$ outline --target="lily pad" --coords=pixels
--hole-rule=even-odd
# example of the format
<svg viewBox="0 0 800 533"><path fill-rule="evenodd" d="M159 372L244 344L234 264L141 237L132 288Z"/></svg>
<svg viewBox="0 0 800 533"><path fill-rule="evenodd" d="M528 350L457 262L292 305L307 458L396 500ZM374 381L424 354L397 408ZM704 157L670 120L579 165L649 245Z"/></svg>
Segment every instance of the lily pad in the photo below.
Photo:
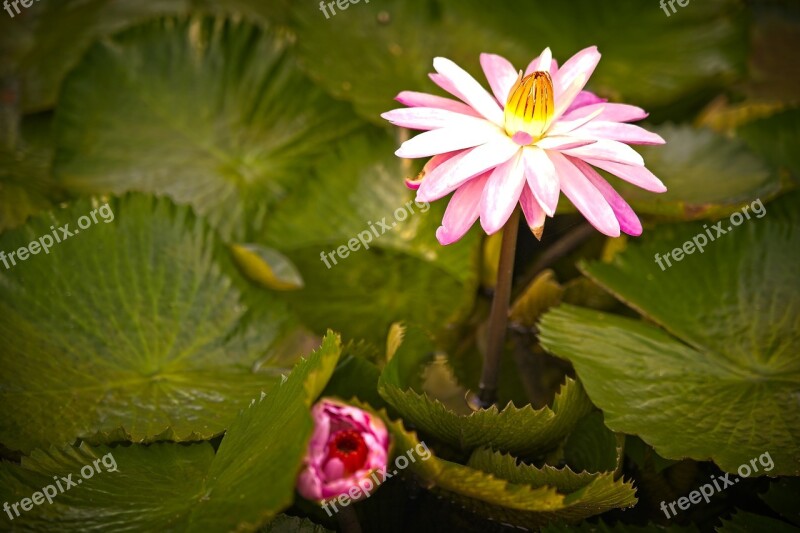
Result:
<svg viewBox="0 0 800 533"><path fill-rule="evenodd" d="M708 129L696 129L688 125L668 125L650 128L665 138L667 144L658 146L642 146L638 148L649 169L662 180L667 188L665 193L653 194L614 177L608 178L614 187L628 200L637 212L654 215L667 220L693 220L715 218L728 215L756 198L768 199L786 187L777 170L748 148L744 140L727 138Z"/></svg>
<svg viewBox="0 0 800 533"><path fill-rule="evenodd" d="M249 228L259 228L268 209L289 192L317 155L326 151L328 143L354 130L358 125L347 106L333 101L296 69L290 37L281 31L256 27L241 20L195 16L187 18L162 18L130 29L96 43L66 80L56 115L58 148L53 170L61 183L73 192L94 194L139 191L163 194L182 204L190 204L225 236L247 240Z"/></svg>
<svg viewBox="0 0 800 533"><path fill-rule="evenodd" d="M0 266L0 347L4 384L0 392L0 439L7 447L24 451L73 442L76 437L90 437L97 432L112 433L138 442L160 438L191 439L208 438L223 431L249 399L273 387L297 356L278 354L278 342L293 323L283 303L254 289L238 272L216 234L186 207L177 207L167 200L134 195L107 203L80 201L68 209L42 215L21 228L1 235L0 244L10 268ZM252 369L259 360L259 372Z"/></svg>
<svg viewBox="0 0 800 533"><path fill-rule="evenodd" d="M705 226L697 223L663 227L649 238L631 244L608 263L593 263L582 267L586 274L655 324L565 305L545 315L541 321L541 344L549 351L571 361L591 400L604 411L606 425L615 431L638 435L666 459L714 460L724 471L736 472L740 465L769 452L775 469L752 472L752 476L800 475L800 361L796 356L800 348L800 285L796 265L800 260L800 215L796 208L798 194L790 194L766 206L761 218L754 217L713 240L699 253L693 253L667 267L662 255L707 232ZM656 253L661 254L663 270L653 261Z"/></svg>
<svg viewBox="0 0 800 533"><path fill-rule="evenodd" d="M37 115L23 120L18 133L10 142L10 147L4 146L0 142L0 233L10 228L17 227L26 221L29 216L50 208L53 204L53 199L58 196L50 171L53 153L50 115Z"/></svg>
<svg viewBox="0 0 800 533"><path fill-rule="evenodd" d="M398 321L414 321L435 330L446 328L468 312L474 300L477 282L477 232L450 247L443 247L436 241L435 232L441 221L443 205L416 203L403 180L413 172L394 156L391 139L380 130L369 136L354 136L335 145L331 153L319 160L313 178L306 181L285 200L267 221L262 240L265 244L282 252L294 263L305 281L304 289L281 295L302 320L319 333L330 326L349 339L365 339L377 346L382 345L391 324Z"/></svg>
<svg viewBox="0 0 800 533"><path fill-rule="evenodd" d="M85 444L77 448L51 449L47 452L36 450L19 465L0 463L0 495L4 501L16 502L54 483L54 477L69 477L76 484L57 494L52 503L39 505L10 521L5 513L0 514L0 527L39 531L147 531L176 530L193 532L212 531L254 530L292 504L296 480L313 427L309 408L327 382L336 364L341 348L338 336L329 333L318 350L297 365L284 383L246 408L231 424L216 454L209 443L182 444L170 443L93 448Z"/></svg>
<svg viewBox="0 0 800 533"><path fill-rule="evenodd" d="M361 115L376 122L380 113L392 107L392 100L401 90L430 91L435 87L428 77L434 56L448 56L483 81L478 62L480 52L504 54L519 68L523 68L548 45L562 63L577 50L596 44L605 55L590 83L590 87L615 100L647 105L662 105L693 97L701 90L712 91L744 71L745 26L737 13L740 7L734 0L716 0L695 5L671 18L656 7L633 0L626 0L611 8L599 1L578 0L567 11L557 2L540 2L533 6L523 0L507 0L487 8L484 0L466 0L443 5L423 0L387 0L351 6L347 11L325 16L317 3L291 3L291 23L296 32L305 69L335 96L353 102ZM318 53L336 42L335 54Z"/></svg>

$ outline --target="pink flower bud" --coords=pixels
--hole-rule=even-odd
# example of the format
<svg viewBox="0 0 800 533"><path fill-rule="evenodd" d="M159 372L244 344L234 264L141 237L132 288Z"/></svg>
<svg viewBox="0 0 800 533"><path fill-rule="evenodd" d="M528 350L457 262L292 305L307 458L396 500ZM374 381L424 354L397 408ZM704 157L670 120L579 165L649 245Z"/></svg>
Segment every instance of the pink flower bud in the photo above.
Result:
<svg viewBox="0 0 800 533"><path fill-rule="evenodd" d="M358 486L359 482L367 478L376 470L385 470L388 458L389 438L386 428L382 421L363 410L329 399L322 399L311 409L315 425L304 462L304 467L298 478L297 487L299 493L305 498L311 500L324 500L347 493L351 487ZM355 499L360 499L368 495L361 491L361 496Z"/></svg>

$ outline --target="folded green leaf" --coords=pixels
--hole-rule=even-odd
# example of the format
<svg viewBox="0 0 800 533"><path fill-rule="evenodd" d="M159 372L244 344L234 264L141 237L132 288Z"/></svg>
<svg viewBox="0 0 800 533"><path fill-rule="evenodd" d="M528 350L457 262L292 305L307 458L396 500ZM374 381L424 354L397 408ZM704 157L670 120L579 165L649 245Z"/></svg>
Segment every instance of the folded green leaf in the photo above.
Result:
<svg viewBox="0 0 800 533"><path fill-rule="evenodd" d="M614 481L613 474L577 474L566 469L557 469L547 466L540 470L513 466L514 459L489 452L476 452L483 457L475 460L475 464L463 465L444 460L432 455L427 460L411 462L408 469L422 484L442 497L447 498L482 516L498 521L528 528L537 528L556 519L572 522L618 507L629 507L636 503L635 492L631 484L620 480ZM390 420L384 412L380 412L394 439L393 448L395 454L402 455L407 450L418 449L419 441L416 433L406 431L401 422ZM564 487L563 491L557 488L558 484ZM493 471L484 471L483 466Z"/></svg>
<svg viewBox="0 0 800 533"><path fill-rule="evenodd" d="M302 277L290 260L276 250L256 244L232 244L231 249L234 258L242 272L251 280L273 290L294 290L301 289L304 285Z"/></svg>
<svg viewBox="0 0 800 533"><path fill-rule="evenodd" d="M379 391L382 397L401 413L405 420L412 423L422 431L455 447L468 451L484 446L521 455L529 455L543 452L553 447L571 431L582 417L591 410L591 405L581 386L569 378L555 399L552 406L536 410L529 405L518 408L511 403L501 410L494 406L465 416L454 413L439 401L410 389L412 378L408 369L420 368L433 352L432 348L423 348L424 343L413 340L401 345L386 366L379 382Z"/></svg>

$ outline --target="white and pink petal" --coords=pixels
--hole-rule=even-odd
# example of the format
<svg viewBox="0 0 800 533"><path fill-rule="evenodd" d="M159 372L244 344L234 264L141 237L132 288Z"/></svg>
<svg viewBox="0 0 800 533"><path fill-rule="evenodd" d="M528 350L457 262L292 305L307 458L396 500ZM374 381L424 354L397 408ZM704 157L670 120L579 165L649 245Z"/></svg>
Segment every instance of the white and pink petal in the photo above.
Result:
<svg viewBox="0 0 800 533"><path fill-rule="evenodd" d="M410 91L403 91L396 96L395 100L409 107L428 107L442 109L459 113L470 116L481 117L478 113L468 105L462 102L439 96L425 93Z"/></svg>
<svg viewBox="0 0 800 533"><path fill-rule="evenodd" d="M484 188L480 204L480 223L486 233L490 235L500 230L506 223L519 202L522 191L525 185L524 169L520 152L514 157L493 170Z"/></svg>
<svg viewBox="0 0 800 533"><path fill-rule="evenodd" d="M503 132L495 125L483 120L477 120L468 127L457 126L442 128L424 132L404 142L395 153L398 157L409 158L418 158L427 157L443 153L474 147L488 142L499 137L507 138Z"/></svg>
<svg viewBox="0 0 800 533"><path fill-rule="evenodd" d="M418 190L423 180L439 166L456 155L463 153L463 151L454 151L435 155L428 161L418 175L414 178L408 178L404 181L407 187L412 190Z"/></svg>
<svg viewBox="0 0 800 533"><path fill-rule="evenodd" d="M604 179L588 164L578 159L570 158L570 160L602 195L608 203L618 220L621 231L632 236L639 236L642 232L642 226L640 221L636 214L630 206L614 189L608 182Z"/></svg>
<svg viewBox="0 0 800 533"><path fill-rule="evenodd" d="M596 159L586 158L586 162L610 173L624 180L645 190L657 193L662 193L668 189L653 173L643 166L631 165Z"/></svg>
<svg viewBox="0 0 800 533"><path fill-rule="evenodd" d="M530 62L525 71L524 75L526 76L538 71L548 71L553 78L556 75L559 69L557 61L552 58L552 53L549 47L542 52L542 54Z"/></svg>
<svg viewBox="0 0 800 533"><path fill-rule="evenodd" d="M456 190L449 202L442 220L442 224L436 231L437 240L443 245L449 245L461 239L475 223L479 216L480 202L482 193L490 173L485 173L469 180Z"/></svg>
<svg viewBox="0 0 800 533"><path fill-rule="evenodd" d="M463 98L465 102L487 119L499 126L503 126L504 120L503 111L495 99L467 72L451 60L441 57L436 57L433 62L434 68L442 76L454 87Z"/></svg>
<svg viewBox="0 0 800 533"><path fill-rule="evenodd" d="M603 139L592 143L574 147L558 147L553 149L564 153L568 155L582 159L596 159L632 165L644 166L644 161L640 154L629 146L623 143L615 141ZM576 141L581 140L576 137Z"/></svg>
<svg viewBox="0 0 800 533"><path fill-rule="evenodd" d="M381 117L395 125L401 127L418 130L428 130L451 127L455 128L460 127L468 128L472 126L477 126L481 122L486 122L484 118L479 118L452 111L430 107L411 107L395 109L381 114Z"/></svg>
<svg viewBox="0 0 800 533"><path fill-rule="evenodd" d="M523 161L527 183L532 193L547 215L554 216L558 201L560 190L559 180L554 165L543 149L534 146L523 149Z"/></svg>
<svg viewBox="0 0 800 533"><path fill-rule="evenodd" d="M495 97L502 109L504 108L510 92L518 77L518 74L511 63L500 55L483 53L480 57L480 62L485 75Z"/></svg>
<svg viewBox="0 0 800 533"><path fill-rule="evenodd" d="M584 138L606 139L629 144L650 145L658 145L666 142L660 135L648 131L638 126L630 124L597 120L593 120L574 129L570 134Z"/></svg>
<svg viewBox="0 0 800 533"><path fill-rule="evenodd" d="M601 56L596 47L592 46L580 51L567 61L559 70L554 78L555 108L553 120L557 120L573 103L585 86L599 62Z"/></svg>
<svg viewBox="0 0 800 533"><path fill-rule="evenodd" d="M607 102L607 99L602 98L589 91L584 90L578 93L578 94L569 107L565 110L564 115L568 114L586 106L599 104Z"/></svg>
<svg viewBox="0 0 800 533"><path fill-rule="evenodd" d="M631 122L641 120L647 117L649 114L639 107L625 104L611 103L598 103L574 109L569 110L562 116L562 120L574 120L583 116L586 116L594 112L599 108L603 109L602 113L597 116L597 120L613 122Z"/></svg>
<svg viewBox="0 0 800 533"><path fill-rule="evenodd" d="M422 202L429 202L437 200L453 191L469 179L482 173L493 169L509 160L522 149L505 136L501 136L485 144L466 151L450 159L432 171L423 181L417 192L416 200Z"/></svg>
<svg viewBox="0 0 800 533"><path fill-rule="evenodd" d="M551 151L547 152L557 171L562 191L591 224L602 233L611 237L618 237L620 233L620 226L614 211L601 193L567 157L560 153Z"/></svg>
<svg viewBox="0 0 800 533"><path fill-rule="evenodd" d="M520 204L527 223L530 229L536 238L540 240L543 232L546 215L545 211L535 198L529 187L524 187L520 197Z"/></svg>

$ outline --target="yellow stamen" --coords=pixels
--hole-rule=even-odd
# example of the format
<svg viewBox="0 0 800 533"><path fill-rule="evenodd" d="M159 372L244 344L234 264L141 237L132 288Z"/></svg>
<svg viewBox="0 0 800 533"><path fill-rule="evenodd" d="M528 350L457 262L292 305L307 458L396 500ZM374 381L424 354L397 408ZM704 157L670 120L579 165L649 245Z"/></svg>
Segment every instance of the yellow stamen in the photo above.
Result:
<svg viewBox="0 0 800 533"><path fill-rule="evenodd" d="M535 141L540 139L549 126L554 113L554 93L552 80L548 72L537 71L523 78L521 71L510 93L505 109L505 131L511 136L520 131L529 134Z"/></svg>

